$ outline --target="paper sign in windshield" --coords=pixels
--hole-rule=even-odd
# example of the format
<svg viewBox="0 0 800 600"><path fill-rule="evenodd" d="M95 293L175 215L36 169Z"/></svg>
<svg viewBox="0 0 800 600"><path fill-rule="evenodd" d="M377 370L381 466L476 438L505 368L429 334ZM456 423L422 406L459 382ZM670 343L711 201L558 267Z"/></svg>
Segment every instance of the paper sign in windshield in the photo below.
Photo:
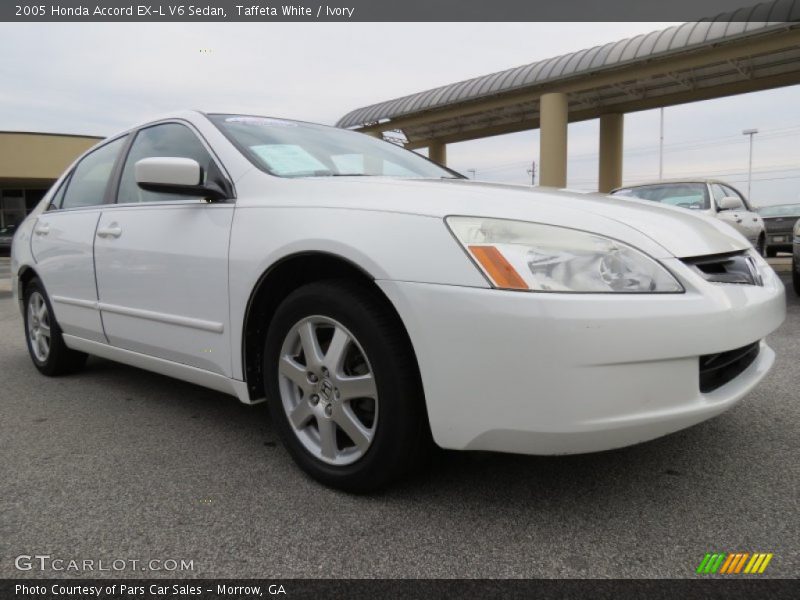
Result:
<svg viewBox="0 0 800 600"><path fill-rule="evenodd" d="M269 144L250 147L265 163L270 170L278 175L298 175L306 173L312 174L318 171L329 171L330 169L300 146L289 144Z"/></svg>
<svg viewBox="0 0 800 600"><path fill-rule="evenodd" d="M296 123L284 120L265 117L237 116L226 118L225 121L229 123L240 123L252 125L290 127L297 127Z"/></svg>

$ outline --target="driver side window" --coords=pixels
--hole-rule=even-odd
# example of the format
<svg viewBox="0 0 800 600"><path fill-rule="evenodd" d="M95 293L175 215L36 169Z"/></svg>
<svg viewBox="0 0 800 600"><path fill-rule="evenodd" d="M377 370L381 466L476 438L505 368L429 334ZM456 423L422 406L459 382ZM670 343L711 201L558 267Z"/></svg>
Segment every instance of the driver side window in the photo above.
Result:
<svg viewBox="0 0 800 600"><path fill-rule="evenodd" d="M172 157L189 158L198 162L202 170L204 183L216 166L210 154L194 133L186 126L176 123L165 123L143 129L137 134L126 159L117 196L117 203L159 202L192 199L184 195L170 194L146 191L139 187L135 179L135 163L142 159L156 157Z"/></svg>
<svg viewBox="0 0 800 600"><path fill-rule="evenodd" d="M741 203L743 208L747 207L747 203L741 193L734 189L728 186L722 186L728 196L734 197L739 199Z"/></svg>
<svg viewBox="0 0 800 600"><path fill-rule="evenodd" d="M722 198L726 196L725 192L719 184L713 183L711 186L712 193L714 197L715 203L718 207Z"/></svg>
<svg viewBox="0 0 800 600"><path fill-rule="evenodd" d="M720 201L725 197L731 197L738 200L741 208L745 208L745 204L741 195L730 187L715 183L711 185L713 195L714 196L716 204L719 210Z"/></svg>

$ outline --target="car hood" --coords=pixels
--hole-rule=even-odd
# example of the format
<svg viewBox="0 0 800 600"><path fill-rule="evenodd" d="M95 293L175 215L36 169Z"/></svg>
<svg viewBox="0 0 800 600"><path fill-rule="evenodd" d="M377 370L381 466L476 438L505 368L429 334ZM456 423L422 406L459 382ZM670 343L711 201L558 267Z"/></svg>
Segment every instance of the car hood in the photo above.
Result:
<svg viewBox="0 0 800 600"><path fill-rule="evenodd" d="M749 242L733 228L718 219L693 212L687 209L664 206L650 201L546 188L477 182L468 180L422 180L369 177L306 178L295 196L305 206L312 197L314 206L329 205L339 208L365 209L418 214L437 217L461 215L521 220L590 231L629 243L654 256L683 258L743 250L750 247ZM284 184L299 180L283 180Z"/></svg>

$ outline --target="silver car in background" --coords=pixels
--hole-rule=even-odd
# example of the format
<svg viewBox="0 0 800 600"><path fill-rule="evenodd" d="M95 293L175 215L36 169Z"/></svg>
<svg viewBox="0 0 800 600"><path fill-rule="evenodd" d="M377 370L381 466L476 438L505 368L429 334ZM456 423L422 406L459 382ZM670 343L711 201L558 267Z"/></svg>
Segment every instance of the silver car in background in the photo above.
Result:
<svg viewBox="0 0 800 600"><path fill-rule="evenodd" d="M763 219L751 206L742 193L732 186L722 181L710 179L685 179L653 182L618 188L610 193L614 196L631 197L648 200L701 212L720 219L733 227L749 240L762 256L766 253L766 233Z"/></svg>
<svg viewBox="0 0 800 600"><path fill-rule="evenodd" d="M800 203L760 207L758 211L764 221L767 234L766 252L768 257L774 257L779 252L792 252L793 229L800 216Z"/></svg>

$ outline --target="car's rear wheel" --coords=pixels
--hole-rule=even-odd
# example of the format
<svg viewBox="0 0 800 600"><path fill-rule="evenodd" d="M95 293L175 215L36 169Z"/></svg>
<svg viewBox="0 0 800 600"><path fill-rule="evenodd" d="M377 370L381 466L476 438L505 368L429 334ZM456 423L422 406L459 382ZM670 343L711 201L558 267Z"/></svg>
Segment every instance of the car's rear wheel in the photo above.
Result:
<svg viewBox="0 0 800 600"><path fill-rule="evenodd" d="M792 275L793 287L796 294L800 296L800 264L795 260L793 260L792 269Z"/></svg>
<svg viewBox="0 0 800 600"><path fill-rule="evenodd" d="M768 247L766 251L766 256L769 258L773 258L777 256L777 249L769 247Z"/></svg>
<svg viewBox="0 0 800 600"><path fill-rule="evenodd" d="M34 364L39 371L46 375L53 376L73 372L83 367L87 358L86 354L69 349L64 342L61 329L56 320L53 311L52 306L41 282L38 278L32 278L25 287L24 296L24 320L27 344L30 355Z"/></svg>
<svg viewBox="0 0 800 600"><path fill-rule="evenodd" d="M271 417L292 457L309 474L325 484L352 492L363 492L377 488L402 475L417 463L427 448L427 424L417 366L408 339L397 318L371 288L351 282L338 280L307 284L289 295L278 308L268 331L264 355L265 384Z"/></svg>

